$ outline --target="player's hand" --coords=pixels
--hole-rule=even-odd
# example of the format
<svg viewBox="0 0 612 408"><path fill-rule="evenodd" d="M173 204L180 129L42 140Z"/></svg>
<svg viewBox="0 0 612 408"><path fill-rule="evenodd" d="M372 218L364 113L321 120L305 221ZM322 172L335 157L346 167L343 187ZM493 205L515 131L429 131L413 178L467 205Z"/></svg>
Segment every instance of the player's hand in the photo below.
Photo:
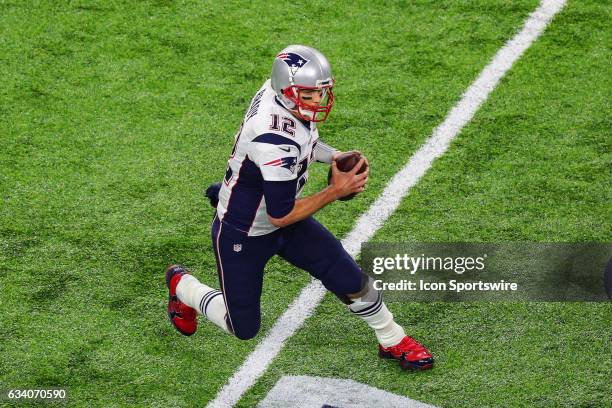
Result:
<svg viewBox="0 0 612 408"><path fill-rule="evenodd" d="M368 174L369 172L369 162L367 158L363 153L357 150L353 150L353 152L358 153L360 154L363 159L365 159L365 165L366 163Z"/></svg>
<svg viewBox="0 0 612 408"><path fill-rule="evenodd" d="M331 187L334 191L336 199L355 193L359 193L364 191L368 180L369 168L369 164L365 156L362 156L359 162L355 165L351 171L347 172L342 172L338 170L335 159L339 153L334 155L334 159L331 164L332 174L331 183ZM357 174L357 173L364 163L367 165L367 169L363 173Z"/></svg>

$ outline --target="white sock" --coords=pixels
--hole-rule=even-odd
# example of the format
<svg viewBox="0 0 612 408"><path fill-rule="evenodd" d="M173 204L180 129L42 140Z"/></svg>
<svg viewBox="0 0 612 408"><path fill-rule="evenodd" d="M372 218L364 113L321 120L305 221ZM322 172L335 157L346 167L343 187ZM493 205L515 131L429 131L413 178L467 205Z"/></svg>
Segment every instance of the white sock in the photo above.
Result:
<svg viewBox="0 0 612 408"><path fill-rule="evenodd" d="M392 314L388 309L382 299L379 291L377 296L374 302L364 302L359 299L354 299L352 304L349 307L350 311L361 318L373 329L380 344L384 347L388 347L396 345L405 337L404 329L395 322Z"/></svg>
<svg viewBox="0 0 612 408"><path fill-rule="evenodd" d="M222 293L200 282L192 275L186 274L180 280L176 288L176 293L179 300L195 310L200 314L204 315L212 322L228 333L232 333L226 323L225 317L227 313Z"/></svg>

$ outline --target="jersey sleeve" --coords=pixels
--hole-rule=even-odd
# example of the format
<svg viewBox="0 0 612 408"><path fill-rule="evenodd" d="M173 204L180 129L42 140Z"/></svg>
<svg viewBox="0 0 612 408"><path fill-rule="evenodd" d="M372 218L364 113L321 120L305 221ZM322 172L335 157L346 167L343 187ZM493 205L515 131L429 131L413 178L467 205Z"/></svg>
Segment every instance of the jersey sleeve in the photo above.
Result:
<svg viewBox="0 0 612 408"><path fill-rule="evenodd" d="M333 156L338 150L329 145L325 143L320 139L316 143L314 150L314 156L316 161L323 163L331 164Z"/></svg>
<svg viewBox="0 0 612 408"><path fill-rule="evenodd" d="M301 148L299 144L292 139L273 133L264 133L254 138L251 151L249 155L260 170L264 181L287 181L296 179L298 171L298 159L300 155Z"/></svg>
<svg viewBox="0 0 612 408"><path fill-rule="evenodd" d="M264 181L263 184L264 196L266 204L267 214L274 218L281 218L290 213L293 209L295 204L297 184L297 179L285 181Z"/></svg>

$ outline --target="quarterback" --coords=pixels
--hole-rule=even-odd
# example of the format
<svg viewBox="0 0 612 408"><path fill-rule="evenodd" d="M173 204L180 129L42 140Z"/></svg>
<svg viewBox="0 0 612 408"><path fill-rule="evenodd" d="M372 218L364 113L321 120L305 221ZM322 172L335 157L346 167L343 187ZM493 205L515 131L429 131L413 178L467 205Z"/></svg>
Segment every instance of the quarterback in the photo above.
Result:
<svg viewBox="0 0 612 408"><path fill-rule="evenodd" d="M433 367L433 357L425 347L407 335L396 322L373 284L373 280L364 274L336 237L312 217L317 211L338 199L363 191L368 180L368 170L358 172L367 161L363 156L350 172L339 171L335 160L339 152L319 140L317 124L326 120L334 104L334 79L329 61L318 50L302 45L291 45L281 51L274 60L270 77L257 92L251 101L235 139L225 175L217 190L208 192L217 205L211 233L220 286L220 291L204 285L180 265L170 265L166 271L166 282L169 289L168 315L172 324L182 335L193 335L197 329L197 314L203 315L226 332L243 339L253 338L260 329L260 300L265 264L275 255L308 272L341 300L352 314L364 320L374 331L379 343L379 357L397 359L403 369L423 370ZM300 196L308 177L308 168L315 161L331 164L331 180L327 187L307 197Z"/></svg>

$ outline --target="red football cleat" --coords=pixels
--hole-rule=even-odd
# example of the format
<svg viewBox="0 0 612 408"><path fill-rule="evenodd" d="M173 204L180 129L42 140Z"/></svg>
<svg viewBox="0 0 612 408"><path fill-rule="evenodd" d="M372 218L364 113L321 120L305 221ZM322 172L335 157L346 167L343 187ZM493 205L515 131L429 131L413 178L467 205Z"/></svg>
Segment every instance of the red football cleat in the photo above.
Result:
<svg viewBox="0 0 612 408"><path fill-rule="evenodd" d="M183 335L189 336L195 333L197 329L197 314L196 310L181 302L176 295L176 288L181 278L188 273L181 265L169 265L166 270L166 282L169 290L168 313L169 318L174 327Z"/></svg>
<svg viewBox="0 0 612 408"><path fill-rule="evenodd" d="M382 358L395 359L400 361L400 365L403 370L411 369L414 370L424 370L432 368L434 362L433 357L429 351L422 345L410 337L406 335L397 345L386 348L379 344L379 356Z"/></svg>

